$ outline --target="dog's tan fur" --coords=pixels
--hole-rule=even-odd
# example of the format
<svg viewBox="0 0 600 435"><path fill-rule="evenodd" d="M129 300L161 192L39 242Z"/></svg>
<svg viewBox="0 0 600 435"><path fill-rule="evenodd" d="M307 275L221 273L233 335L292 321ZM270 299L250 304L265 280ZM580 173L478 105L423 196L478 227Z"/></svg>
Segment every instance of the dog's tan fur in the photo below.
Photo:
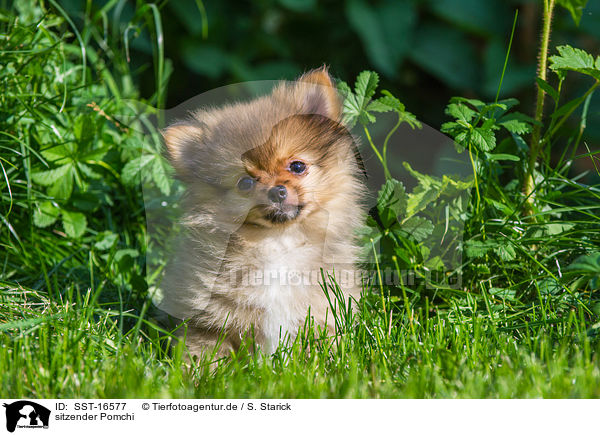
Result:
<svg viewBox="0 0 600 435"><path fill-rule="evenodd" d="M293 83L282 82L268 96L215 109L198 111L185 121L167 128L164 133L169 158L178 175L187 185L183 224L187 231L174 263L164 282L164 298L161 307L169 314L190 320L186 343L192 354L202 353L214 346L223 326L226 337L219 353L223 355L239 346L244 335L252 329L257 343L267 352L274 351L282 334L293 338L305 320L309 309L317 324L333 323L328 302L319 284L312 282L247 285L240 273L285 269L318 274L320 268L332 274L354 269L358 253L354 232L365 216L361 201L364 191L353 138L341 123L341 103L325 67L306 74ZM284 206L290 208L301 206L298 216L283 222L273 222L266 218L270 206L264 200L269 189L278 185L286 186L288 194ZM240 192L236 186L239 179L246 175L258 181L251 193ZM289 166L291 161L303 161L308 169L302 175L292 173ZM342 289L347 297L359 298L360 285L352 284Z"/></svg>

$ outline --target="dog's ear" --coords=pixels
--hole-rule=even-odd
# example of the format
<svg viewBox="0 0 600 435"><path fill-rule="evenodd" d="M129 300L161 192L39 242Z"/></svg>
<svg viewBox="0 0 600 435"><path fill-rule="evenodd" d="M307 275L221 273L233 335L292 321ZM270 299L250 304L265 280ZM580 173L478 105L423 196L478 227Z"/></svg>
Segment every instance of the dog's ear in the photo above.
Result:
<svg viewBox="0 0 600 435"><path fill-rule="evenodd" d="M296 83L296 90L299 95L301 105L305 114L318 114L337 121L341 118L342 105L333 80L330 75L326 66L324 66L318 69L313 70L301 76Z"/></svg>
<svg viewBox="0 0 600 435"><path fill-rule="evenodd" d="M202 127L191 122L178 122L161 131L164 140L166 145L166 151L167 157L176 171L177 175L183 179L189 178L193 173L193 164L196 159L195 154L202 146L203 132Z"/></svg>

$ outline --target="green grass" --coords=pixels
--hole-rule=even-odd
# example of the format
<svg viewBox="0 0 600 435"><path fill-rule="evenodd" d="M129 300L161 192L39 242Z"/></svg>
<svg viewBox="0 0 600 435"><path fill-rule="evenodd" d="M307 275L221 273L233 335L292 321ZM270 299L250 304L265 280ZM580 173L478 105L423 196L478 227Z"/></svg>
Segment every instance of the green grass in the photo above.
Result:
<svg viewBox="0 0 600 435"><path fill-rule="evenodd" d="M545 159L533 170L536 196L528 212L520 186L526 172L527 152L517 146L523 125L508 124L515 131L493 133L494 105L449 108L453 116L480 111L470 125L454 123L451 130L470 152L481 201L451 205L452 221L464 226L464 261L453 273L462 275L462 286L367 287L355 313L337 312L338 335L328 338L308 324L296 342L270 356L259 356L245 350L215 365L203 360L190 367L185 362L185 348L155 322L146 275L146 254L159 241L147 236L141 182L159 199L175 189L160 158L159 135L143 135L147 112L121 122L128 98L160 106L164 101L170 67L161 43L160 8L138 1L127 27L104 30L104 23L117 9L112 1L102 9L86 11L82 27L52 3L22 2L0 13L0 196L0 390L3 397L386 397L463 398L600 397L599 328L600 225L598 173L579 174L571 170L574 162L595 157L593 152L581 154L574 146L593 115L584 110L574 130L566 124L548 142L560 156L558 163ZM135 70L126 60L128 37L137 26L154 36L156 93L143 100L138 94ZM424 246L400 231L394 232L395 219L386 220L387 232L371 220L369 234L395 234L378 260L387 266L398 263L420 275L429 265ZM381 99L401 117L411 116L397 100ZM461 128L487 130L477 144ZM152 157L146 171L138 170L142 152ZM497 148L485 153L476 146L490 146L493 134L498 134ZM327 295L338 295L336 283L328 282ZM378 83L368 74L370 85L362 87L362 96ZM380 212L399 212L383 201ZM361 106L354 115L370 123ZM388 196L404 195L391 188Z"/></svg>
<svg viewBox="0 0 600 435"><path fill-rule="evenodd" d="M374 314L365 301L357 316L356 323L338 337L336 346L315 338L309 333L288 348L280 348L273 357L258 358L243 352L210 371L206 366L188 370L181 359L182 347L176 347L170 355L163 351L169 338L149 337L144 328L123 331L119 326L121 312L104 308L96 302L91 292L75 304L55 303L34 292L4 290L1 295L3 321L0 360L3 397L199 397L229 398L244 397L328 398L335 397L374 398L380 397L429 398L517 398L550 397L557 398L596 397L600 396L600 366L597 341L591 340L581 311L572 311L562 319L543 325L530 325L513 329L502 325L511 322L499 320L505 314L501 311L494 314L495 320L477 310L475 300L442 314L429 314L421 310L410 314L394 313L391 328L385 326L386 320Z"/></svg>

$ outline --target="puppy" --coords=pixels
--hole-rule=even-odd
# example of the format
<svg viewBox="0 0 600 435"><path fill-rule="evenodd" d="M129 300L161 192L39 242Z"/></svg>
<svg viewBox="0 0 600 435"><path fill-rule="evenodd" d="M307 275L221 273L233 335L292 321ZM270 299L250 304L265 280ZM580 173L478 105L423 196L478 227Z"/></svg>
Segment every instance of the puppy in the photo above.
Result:
<svg viewBox="0 0 600 435"><path fill-rule="evenodd" d="M342 106L326 67L305 74L294 82L280 82L268 96L217 108L198 111L163 131L168 157L178 176L187 186L182 223L185 230L176 255L162 284L164 297L158 308L179 319L188 319L186 343L191 354L211 353L219 340L218 356L238 348L249 332L265 354L274 352L282 339L294 338L310 312L316 324L332 329L334 322L329 303L320 284L321 272L335 276L341 286L345 298L360 298L361 280L356 266L359 252L354 231L364 220L364 178L354 139L342 123Z"/></svg>

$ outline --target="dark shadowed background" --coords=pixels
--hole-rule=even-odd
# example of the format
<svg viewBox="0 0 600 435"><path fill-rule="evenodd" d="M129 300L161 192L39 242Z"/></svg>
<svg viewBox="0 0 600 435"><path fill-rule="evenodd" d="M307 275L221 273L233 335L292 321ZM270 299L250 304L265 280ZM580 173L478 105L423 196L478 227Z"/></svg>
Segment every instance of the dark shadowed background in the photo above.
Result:
<svg viewBox="0 0 600 435"><path fill-rule="evenodd" d="M293 79L306 70L325 64L329 65L334 76L351 83L363 69L373 69L381 75L382 87L397 95L418 118L437 129L447 119L443 110L451 96L458 95L489 100L495 99L515 12L519 11L516 31L500 97L517 97L521 102L520 111L531 114L535 95L534 78L542 2L533 0L389 0L376 1L356 0L341 1L325 0L261 0L257 1L171 0L157 3L162 16L165 56L172 73L169 81L166 108L173 107L200 93L221 86L242 81L276 79ZM154 71L144 65L151 65L154 47L148 25L144 29L127 27L134 14L135 2L120 2L120 6L107 16L107 28L120 33L121 44L129 46L131 64L140 65L138 73L142 91L152 96L156 88ZM556 7L552 46L568 43L597 55L600 44L600 0L588 1L578 28L566 10ZM597 95L591 102L587 133L587 140L596 145L600 140L600 99ZM98 8L108 2L98 1L91 5L82 0L64 0L60 2L74 18L86 7ZM566 87L575 95L581 95L578 85Z"/></svg>

